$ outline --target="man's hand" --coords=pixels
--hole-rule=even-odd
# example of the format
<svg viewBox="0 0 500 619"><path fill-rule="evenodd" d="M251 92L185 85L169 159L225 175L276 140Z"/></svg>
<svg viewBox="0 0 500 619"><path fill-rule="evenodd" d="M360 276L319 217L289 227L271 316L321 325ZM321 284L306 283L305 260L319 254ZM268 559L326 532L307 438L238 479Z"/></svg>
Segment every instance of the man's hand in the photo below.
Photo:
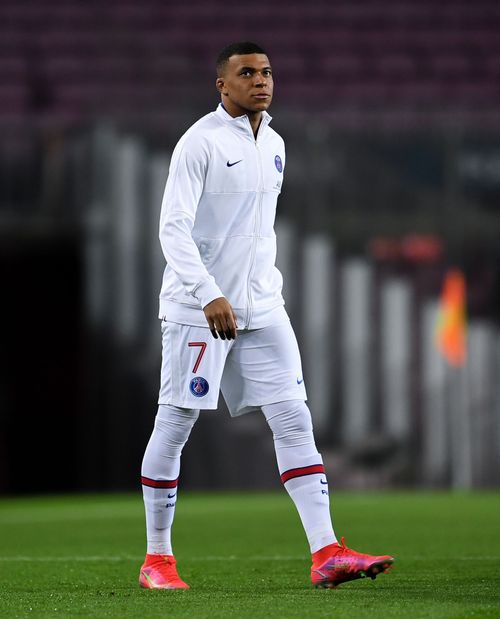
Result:
<svg viewBox="0 0 500 619"><path fill-rule="evenodd" d="M207 321L213 337L217 339L217 332L222 340L229 339L235 339L237 326L236 321L236 316L230 304L225 297L220 297L215 299L203 308Z"/></svg>

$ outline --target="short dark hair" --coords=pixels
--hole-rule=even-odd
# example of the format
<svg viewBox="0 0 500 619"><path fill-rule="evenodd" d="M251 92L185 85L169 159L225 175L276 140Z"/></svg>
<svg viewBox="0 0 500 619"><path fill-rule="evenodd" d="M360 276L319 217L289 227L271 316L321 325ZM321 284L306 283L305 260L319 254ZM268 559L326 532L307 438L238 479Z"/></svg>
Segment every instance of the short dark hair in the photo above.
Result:
<svg viewBox="0 0 500 619"><path fill-rule="evenodd" d="M245 41L231 44L225 47L218 56L216 63L217 75L221 75L230 57L234 55L239 55L254 54L254 53L267 55L267 52L258 45L252 42Z"/></svg>

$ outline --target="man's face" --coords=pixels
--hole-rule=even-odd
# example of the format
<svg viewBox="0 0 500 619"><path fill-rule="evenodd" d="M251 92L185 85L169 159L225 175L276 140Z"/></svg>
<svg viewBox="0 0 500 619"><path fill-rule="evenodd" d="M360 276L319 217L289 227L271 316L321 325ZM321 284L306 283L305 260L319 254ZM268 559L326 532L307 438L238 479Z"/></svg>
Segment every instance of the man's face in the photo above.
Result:
<svg viewBox="0 0 500 619"><path fill-rule="evenodd" d="M232 55L226 64L223 74L217 78L216 84L217 88L222 95L222 101L229 113L236 116L251 112L254 113L266 110L271 104L273 92L273 82L271 66L266 54L249 54L245 55Z"/></svg>

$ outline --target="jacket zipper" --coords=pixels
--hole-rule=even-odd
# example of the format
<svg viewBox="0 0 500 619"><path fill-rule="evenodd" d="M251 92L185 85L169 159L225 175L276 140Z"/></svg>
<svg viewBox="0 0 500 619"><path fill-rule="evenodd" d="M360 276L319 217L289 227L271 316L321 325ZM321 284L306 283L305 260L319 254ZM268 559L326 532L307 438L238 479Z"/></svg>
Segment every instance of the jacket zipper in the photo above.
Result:
<svg viewBox="0 0 500 619"><path fill-rule="evenodd" d="M258 203L255 215L254 224L254 236L252 244L250 266L247 281L247 306L246 327L250 328L253 310L251 291L251 281L255 265L255 261L256 249L260 227L263 193L263 171L261 154L258 143L256 138L255 142L256 152L258 161L259 177L259 194Z"/></svg>

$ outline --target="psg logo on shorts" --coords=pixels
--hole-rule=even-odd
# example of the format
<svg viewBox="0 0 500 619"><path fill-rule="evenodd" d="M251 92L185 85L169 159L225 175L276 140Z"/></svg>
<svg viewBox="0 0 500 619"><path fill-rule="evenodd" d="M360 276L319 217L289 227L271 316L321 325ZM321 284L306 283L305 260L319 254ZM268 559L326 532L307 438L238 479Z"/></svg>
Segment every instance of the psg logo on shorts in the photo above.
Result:
<svg viewBox="0 0 500 619"><path fill-rule="evenodd" d="M203 397L208 393L209 389L209 385L206 379L202 377L196 377L191 380L189 385L191 393L196 397Z"/></svg>
<svg viewBox="0 0 500 619"><path fill-rule="evenodd" d="M283 170L282 161L279 155L276 155L274 160L276 168L280 174Z"/></svg>

